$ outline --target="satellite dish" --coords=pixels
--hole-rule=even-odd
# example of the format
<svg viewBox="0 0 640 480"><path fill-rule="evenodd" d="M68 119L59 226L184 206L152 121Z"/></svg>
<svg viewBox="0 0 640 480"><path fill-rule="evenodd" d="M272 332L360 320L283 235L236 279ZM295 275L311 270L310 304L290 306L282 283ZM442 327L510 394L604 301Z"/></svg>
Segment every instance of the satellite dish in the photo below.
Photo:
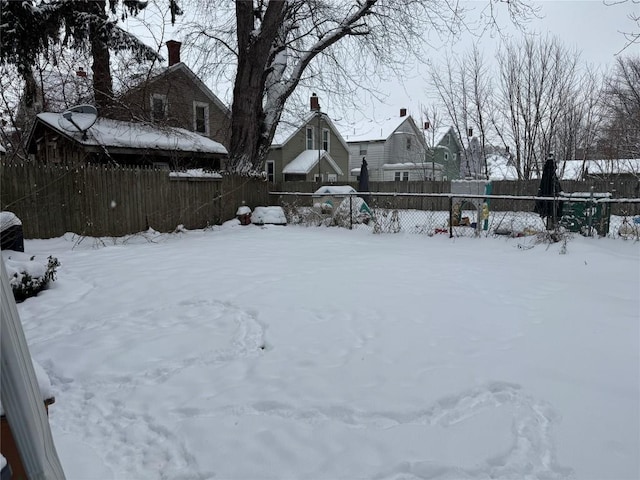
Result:
<svg viewBox="0 0 640 480"><path fill-rule="evenodd" d="M98 113L96 108L91 105L77 105L61 113L58 122L59 126L64 130L72 133L81 132L83 140L87 139L86 132L96 122Z"/></svg>

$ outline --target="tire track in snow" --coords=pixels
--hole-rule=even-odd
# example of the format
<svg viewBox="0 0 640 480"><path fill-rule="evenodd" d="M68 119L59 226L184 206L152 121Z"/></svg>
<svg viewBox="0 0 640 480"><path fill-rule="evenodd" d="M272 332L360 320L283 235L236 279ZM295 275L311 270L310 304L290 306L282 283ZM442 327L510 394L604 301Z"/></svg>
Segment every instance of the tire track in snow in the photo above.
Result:
<svg viewBox="0 0 640 480"><path fill-rule="evenodd" d="M571 476L571 469L560 466L557 462L551 428L560 420L550 405L525 394L518 385L500 382L492 383L441 399L427 409L408 412L365 412L344 406L333 406L304 409L274 401L263 401L245 406L228 406L221 409L224 415L246 416L251 415L263 415L312 424L331 422L342 423L354 428L375 428L384 429L402 425L416 425L449 427L464 421L487 409L508 405L514 407L515 412L512 425L513 442L508 452L486 459L484 465L478 468L468 469L445 465L437 465L430 461L420 462L402 462L376 477L380 479L475 478L564 479Z"/></svg>
<svg viewBox="0 0 640 480"><path fill-rule="evenodd" d="M139 387L148 388L167 381L190 366L215 365L263 354L265 329L254 314L228 303L206 300L192 299L177 303L176 308L139 311L128 317L140 320L134 327L143 333L147 328L175 330L177 325L204 322L223 323L231 333L223 346L220 340L219 347L187 358L161 359L151 368L136 372L97 374L77 380L69 377L55 368L55 359L42 363L50 378L57 400L51 416L52 428L70 435L79 442L92 446L112 469L115 478L158 479L206 479L216 475L213 471L199 471L197 461L180 438L149 414L144 406L131 407L127 401L128 396L135 397L135 389Z"/></svg>

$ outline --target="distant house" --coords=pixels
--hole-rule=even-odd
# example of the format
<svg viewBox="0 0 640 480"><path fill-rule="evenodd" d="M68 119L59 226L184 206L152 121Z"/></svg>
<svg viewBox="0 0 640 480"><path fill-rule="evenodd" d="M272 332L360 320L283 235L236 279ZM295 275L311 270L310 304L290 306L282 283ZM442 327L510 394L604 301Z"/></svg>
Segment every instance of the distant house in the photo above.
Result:
<svg viewBox="0 0 640 480"><path fill-rule="evenodd" d="M596 159L592 160L556 160L556 172L561 180L585 180L589 179L618 180L640 180L640 159ZM489 179L494 180L518 180L517 170L512 160L497 154L487 156L487 164L489 171Z"/></svg>
<svg viewBox="0 0 640 480"><path fill-rule="evenodd" d="M592 160L568 160L563 162L559 162L558 171L561 178L571 180L584 180L589 178L610 180L615 179L619 179L640 180L640 159L596 159Z"/></svg>
<svg viewBox="0 0 640 480"><path fill-rule="evenodd" d="M313 181L327 183L343 182L348 181L349 151L346 142L328 115L320 110L318 98L314 93L310 100L310 111L299 124L289 127L283 123L279 125L266 161L266 171L268 180L272 182L291 181Z"/></svg>
<svg viewBox="0 0 640 480"><path fill-rule="evenodd" d="M459 179L464 176L460 173L465 170L461 165L464 149L458 136L455 130L452 126L447 126L438 128L425 130L425 134L428 140L430 147L427 156L427 162L431 161L442 166L441 179L446 180L452 180Z"/></svg>
<svg viewBox="0 0 640 480"><path fill-rule="evenodd" d="M372 122L360 125L344 136L350 149L350 167L351 180L357 180L363 157L367 160L370 181L409 181L442 178L442 162L439 157L429 157L427 153L429 149L424 132L403 107L400 111L400 116L391 118L381 122Z"/></svg>
<svg viewBox="0 0 640 480"><path fill-rule="evenodd" d="M227 149L220 143L187 130L174 127L160 127L153 125L116 120L99 117L93 125L84 132L69 130L59 113L43 112L36 116L36 120L30 132L27 143L27 151L37 162L74 165L91 163L98 164L108 164L152 166L166 166L172 169L202 168L210 170L220 170L221 160L227 156Z"/></svg>
<svg viewBox="0 0 640 480"><path fill-rule="evenodd" d="M132 120L141 120L163 126L177 127L194 132L228 146L230 137L230 110L195 74L187 65L180 60L180 42L169 40L167 44L169 62L167 67L157 74L141 82L136 86L129 89L118 98L115 107L108 113L111 118L127 121Z"/></svg>
<svg viewBox="0 0 640 480"><path fill-rule="evenodd" d="M499 154L491 154L486 157L486 161L488 172L488 176L490 180L500 181L503 180L519 180L513 159L511 159Z"/></svg>

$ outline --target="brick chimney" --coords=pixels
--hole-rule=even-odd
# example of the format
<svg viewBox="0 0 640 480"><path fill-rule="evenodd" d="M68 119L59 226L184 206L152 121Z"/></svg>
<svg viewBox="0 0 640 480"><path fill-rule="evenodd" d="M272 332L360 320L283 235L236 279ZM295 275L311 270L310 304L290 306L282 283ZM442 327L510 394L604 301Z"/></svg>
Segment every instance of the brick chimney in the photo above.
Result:
<svg viewBox="0 0 640 480"><path fill-rule="evenodd" d="M78 71L77 69L76 74L79 77L83 77L83 78L87 77L87 73L88 72L84 71L83 67L78 67Z"/></svg>
<svg viewBox="0 0 640 480"><path fill-rule="evenodd" d="M312 94L310 98L310 110L313 111L320 111L319 98L316 94L317 93L312 93Z"/></svg>
<svg viewBox="0 0 640 480"><path fill-rule="evenodd" d="M468 137L472 137L473 135L473 130L470 126L470 128L468 128Z"/></svg>
<svg viewBox="0 0 640 480"><path fill-rule="evenodd" d="M429 121L425 121L424 124L424 130L428 130L430 127L430 123Z"/></svg>
<svg viewBox="0 0 640 480"><path fill-rule="evenodd" d="M400 111L400 117L405 117L407 114L407 109L405 108L401 108Z"/></svg>
<svg viewBox="0 0 640 480"><path fill-rule="evenodd" d="M180 58L180 54L181 42L173 40L168 40L166 44L168 52L168 65L171 66L181 62Z"/></svg>

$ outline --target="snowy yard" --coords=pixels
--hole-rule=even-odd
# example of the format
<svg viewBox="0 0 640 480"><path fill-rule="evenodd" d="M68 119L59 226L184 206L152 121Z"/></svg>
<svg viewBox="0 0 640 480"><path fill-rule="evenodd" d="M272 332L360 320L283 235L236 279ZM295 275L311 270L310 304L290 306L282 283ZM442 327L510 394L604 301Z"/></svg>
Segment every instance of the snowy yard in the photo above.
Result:
<svg viewBox="0 0 640 480"><path fill-rule="evenodd" d="M96 479L448 479L523 478L632 479L640 478L640 250L638 242L575 236L562 256L559 243L549 247L520 239L427 237L419 234L375 235L365 231L327 228L228 226L210 230L101 242L73 237L25 241L25 252L56 256L62 264L50 289L18 306L32 354L50 376L56 402L50 409L51 430L68 479Z"/></svg>

